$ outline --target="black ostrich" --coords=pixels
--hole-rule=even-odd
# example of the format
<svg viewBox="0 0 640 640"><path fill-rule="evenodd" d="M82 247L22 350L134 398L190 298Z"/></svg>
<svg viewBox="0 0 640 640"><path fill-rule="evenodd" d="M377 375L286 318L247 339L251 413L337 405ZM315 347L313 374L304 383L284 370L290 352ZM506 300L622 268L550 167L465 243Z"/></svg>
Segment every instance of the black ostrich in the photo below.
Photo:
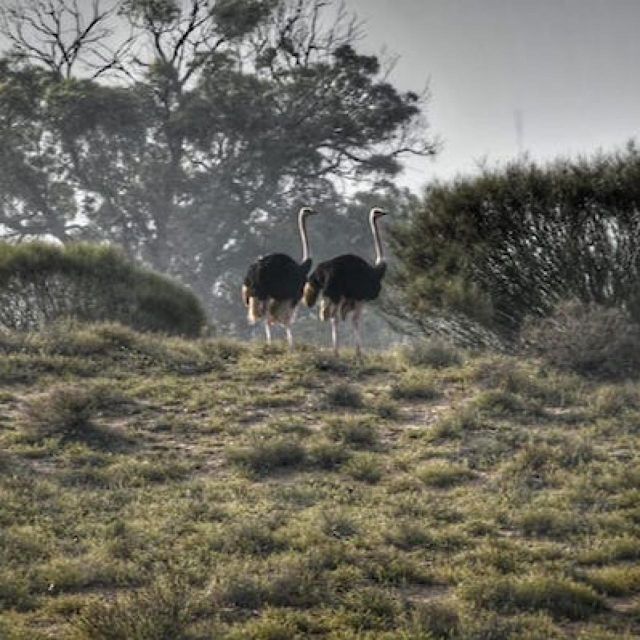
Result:
<svg viewBox="0 0 640 640"><path fill-rule="evenodd" d="M298 223L302 246L302 258L300 264L286 254L276 253L261 257L249 266L242 288L242 298L248 309L248 321L253 324L264 317L267 342L271 344L271 324L282 324L285 328L289 347L293 349L293 337L291 331L291 325L294 319L296 307L302 296L304 284L312 263L309 257L309 246L306 228L306 218L316 212L308 207L302 207L298 215Z"/></svg>
<svg viewBox="0 0 640 640"><path fill-rule="evenodd" d="M361 355L361 340L360 325L364 303L376 299L381 291L381 282L386 270L386 263L384 259L377 220L387 213L377 207L370 210L369 219L373 235L376 255L374 266L358 256L351 254L341 255L319 264L309 278L304 290L304 302L308 307L312 307L320 294L322 295L319 314L322 321L331 320L332 326L332 338L334 353L338 356L338 321L346 319L351 314L356 341L356 355Z"/></svg>

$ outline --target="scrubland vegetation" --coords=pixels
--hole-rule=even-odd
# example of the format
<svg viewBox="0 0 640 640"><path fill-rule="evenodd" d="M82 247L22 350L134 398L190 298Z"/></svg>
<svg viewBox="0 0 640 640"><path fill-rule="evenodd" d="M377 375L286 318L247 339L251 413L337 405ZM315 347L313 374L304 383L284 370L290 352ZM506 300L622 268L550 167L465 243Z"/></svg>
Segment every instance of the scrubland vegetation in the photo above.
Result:
<svg viewBox="0 0 640 640"><path fill-rule="evenodd" d="M293 639L593 639L636 638L640 632L640 386L633 382L601 382L530 359L458 353L442 344L424 344L407 352L371 354L361 362L302 346L291 354L280 348L216 340L185 340L140 334L118 325L53 326L42 333L0 333L0 637L10 640Z"/></svg>

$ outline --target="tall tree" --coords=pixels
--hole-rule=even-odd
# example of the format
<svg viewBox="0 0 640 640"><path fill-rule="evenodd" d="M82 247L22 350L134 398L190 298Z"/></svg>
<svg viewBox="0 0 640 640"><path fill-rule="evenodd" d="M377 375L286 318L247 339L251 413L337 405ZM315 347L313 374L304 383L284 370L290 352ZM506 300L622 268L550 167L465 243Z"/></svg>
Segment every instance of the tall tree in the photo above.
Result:
<svg viewBox="0 0 640 640"><path fill-rule="evenodd" d="M355 51L359 27L334 0L138 0L86 5L75 0L28 0L3 11L4 32L14 45L5 60L4 84L0 90L0 135L14 135L19 126L3 120L2 92L20 89L31 95L23 76L40 78L37 108L24 109L31 128L22 128L23 143L13 146L23 163L39 157L37 139L46 140L51 150L51 163L38 169L42 181L58 180L66 189L66 206L52 202L46 189L44 199L54 214L37 213L41 231L65 240L73 233L116 242L159 269L179 276L214 304L221 316L248 257L260 252L265 233L284 225L301 202L336 206L336 179L366 180L371 183L397 175L403 154L433 154L435 146L426 138L420 117L422 100L416 93L400 93L389 83L378 59ZM14 233L24 233L23 203L28 187L9 183L3 191L5 227ZM63 216L65 232L54 231L54 218Z"/></svg>

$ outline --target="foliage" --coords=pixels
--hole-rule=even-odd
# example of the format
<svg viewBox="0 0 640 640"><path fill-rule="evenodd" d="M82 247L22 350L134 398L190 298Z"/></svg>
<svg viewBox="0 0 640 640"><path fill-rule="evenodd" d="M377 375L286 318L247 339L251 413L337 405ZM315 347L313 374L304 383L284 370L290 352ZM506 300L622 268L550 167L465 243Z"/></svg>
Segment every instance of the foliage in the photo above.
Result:
<svg viewBox="0 0 640 640"><path fill-rule="evenodd" d="M424 330L444 332L471 343L483 341L487 330L509 341L514 339L526 317L546 317L561 299L575 298L584 303L627 309L635 320L640 320L640 253L637 246L640 226L640 151L631 144L625 151L572 161L560 160L543 167L527 160L516 161L503 169L484 169L478 177L459 177L451 183L436 183L428 187L421 203L394 232L394 242L400 265L394 283L406 315Z"/></svg>
<svg viewBox="0 0 640 640"><path fill-rule="evenodd" d="M129 254L190 284L223 321L238 321L237 289L247 262L264 252L276 234L282 251L298 247L293 216L298 206L312 202L320 209L339 209L332 219L361 239L366 226L353 224L352 214L363 220L367 203L356 201L350 210L336 191L335 177L366 179L381 184L379 194L395 195L388 182L400 169L399 158L405 153L431 154L435 149L419 125L423 98L412 92L400 92L388 81L380 59L358 53L355 46L362 31L336 0L127 0L121 3L29 0L7 3L0 9L0 26L9 48L0 62L0 230L15 238L52 236L65 243L74 238L106 240L121 246ZM335 248L335 232L326 246ZM327 239L321 234L315 249Z"/></svg>
<svg viewBox="0 0 640 640"><path fill-rule="evenodd" d="M16 245L0 243L0 326L6 329L34 330L42 328L58 320L72 318L82 321L117 321L138 329L194 336L202 331L205 321L204 311L193 293L168 278L137 266L126 259L122 253L114 248L78 243L64 247L38 242Z"/></svg>
<svg viewBox="0 0 640 640"><path fill-rule="evenodd" d="M589 376L613 379L621 379L640 374L640 325L625 309L609 308L594 304L586 304L574 300L562 303L555 307L547 318L529 321L524 328L522 336L523 343L528 350L544 358L556 367Z"/></svg>

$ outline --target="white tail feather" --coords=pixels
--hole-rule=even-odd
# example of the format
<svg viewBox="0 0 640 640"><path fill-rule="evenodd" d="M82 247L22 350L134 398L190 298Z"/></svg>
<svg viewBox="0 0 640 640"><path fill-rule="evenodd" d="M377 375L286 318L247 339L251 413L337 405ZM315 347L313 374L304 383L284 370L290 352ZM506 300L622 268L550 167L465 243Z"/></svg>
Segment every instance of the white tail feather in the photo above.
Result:
<svg viewBox="0 0 640 640"><path fill-rule="evenodd" d="M264 314L264 306L262 302L257 298L253 296L249 298L248 305L248 321L250 324L254 324L260 320Z"/></svg>

